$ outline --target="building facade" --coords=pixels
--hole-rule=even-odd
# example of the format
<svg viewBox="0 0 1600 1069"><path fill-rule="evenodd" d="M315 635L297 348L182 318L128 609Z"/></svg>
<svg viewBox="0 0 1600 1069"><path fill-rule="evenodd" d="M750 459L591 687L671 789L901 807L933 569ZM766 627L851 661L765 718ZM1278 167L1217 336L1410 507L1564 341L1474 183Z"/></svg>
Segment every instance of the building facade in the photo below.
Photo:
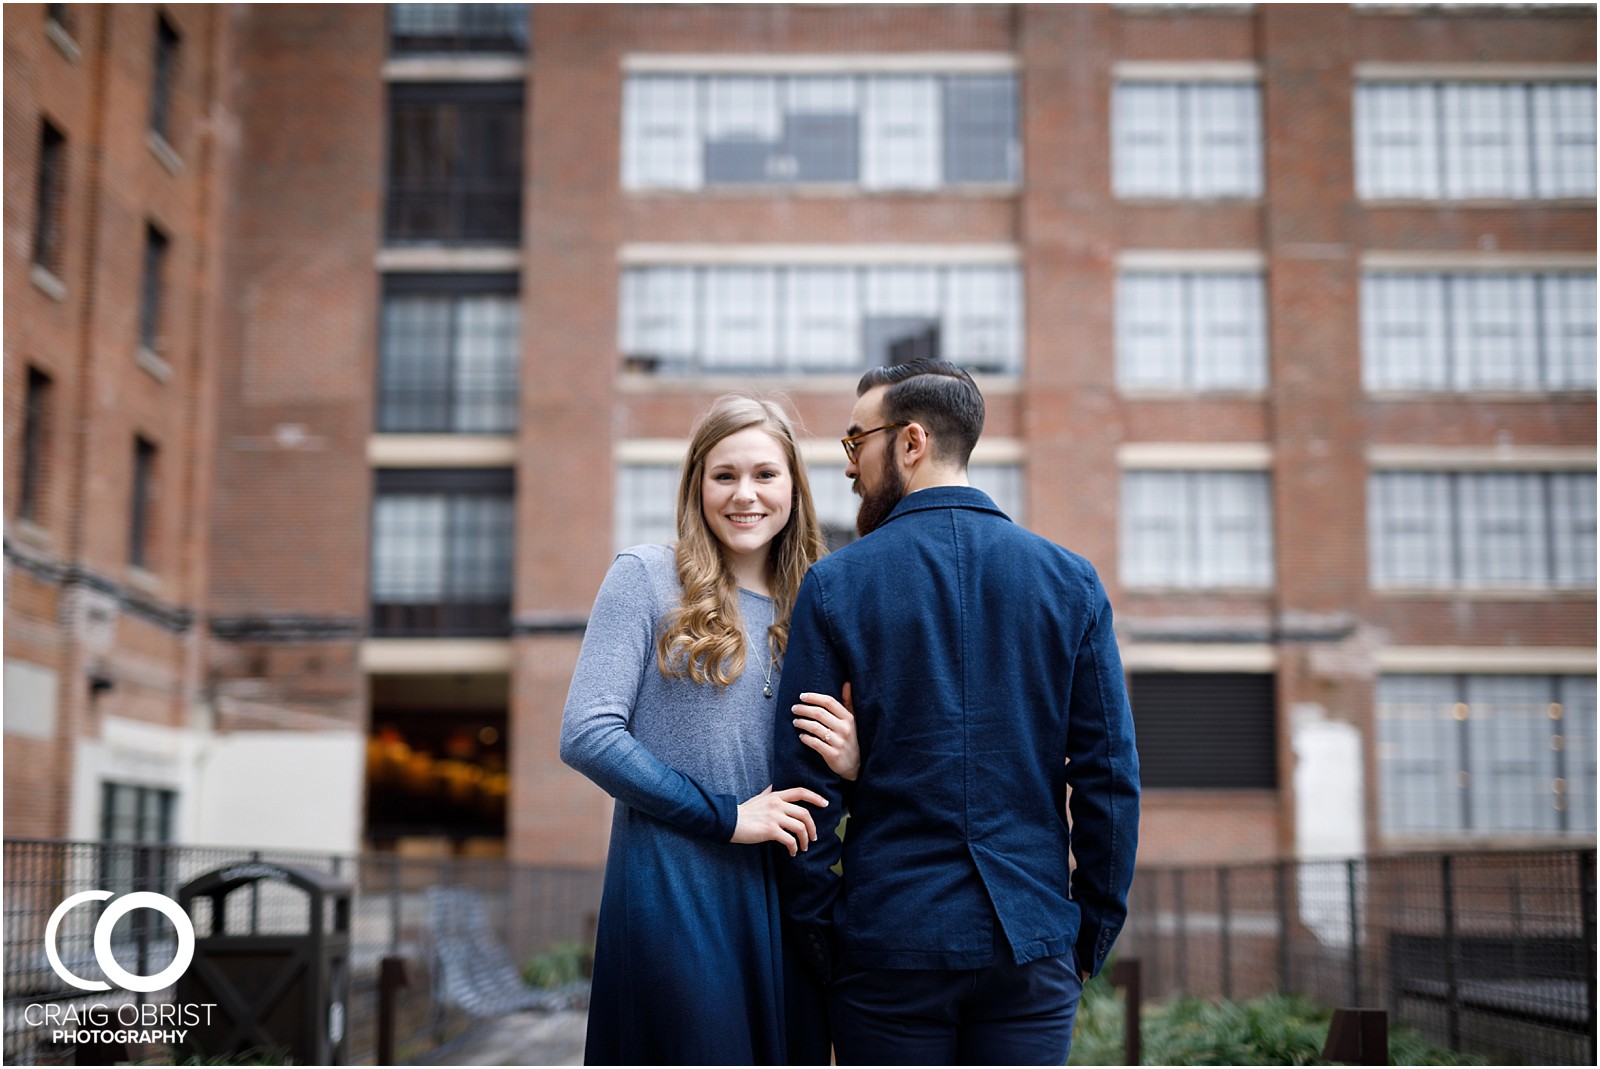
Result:
<svg viewBox="0 0 1600 1069"><path fill-rule="evenodd" d="M930 352L974 369L990 407L972 478L1019 521L1094 561L1115 604L1145 769L1144 859L1164 862L1345 854L1455 844L1593 841L1595 804L1595 26L1592 8L1231 5L412 5L17 6L6 25L7 834L98 836L123 808L167 816L143 832L203 841L490 854L585 868L603 860L611 802L557 759L560 714L593 593L617 548L671 537L673 488L693 418L728 388L783 392L802 421L820 514L834 539L848 538L854 509L837 443L863 368Z"/></svg>

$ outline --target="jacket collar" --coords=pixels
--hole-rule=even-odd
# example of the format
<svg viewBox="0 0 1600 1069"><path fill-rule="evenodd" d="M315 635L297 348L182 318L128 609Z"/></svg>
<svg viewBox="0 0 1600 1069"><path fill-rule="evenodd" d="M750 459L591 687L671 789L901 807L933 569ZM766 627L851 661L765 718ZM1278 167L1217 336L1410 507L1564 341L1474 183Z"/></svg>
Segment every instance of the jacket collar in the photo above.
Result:
<svg viewBox="0 0 1600 1069"><path fill-rule="evenodd" d="M1008 519L1003 511L998 508L986 493L971 486L938 486L911 493L902 498L884 521L885 525L904 515L914 512L948 508L963 508L990 512Z"/></svg>

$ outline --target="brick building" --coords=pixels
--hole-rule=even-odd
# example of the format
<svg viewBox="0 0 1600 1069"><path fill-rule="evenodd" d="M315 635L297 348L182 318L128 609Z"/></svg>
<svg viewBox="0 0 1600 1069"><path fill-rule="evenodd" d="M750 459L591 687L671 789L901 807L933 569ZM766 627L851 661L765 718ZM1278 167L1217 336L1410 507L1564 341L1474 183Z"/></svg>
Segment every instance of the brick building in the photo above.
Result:
<svg viewBox="0 0 1600 1069"><path fill-rule="evenodd" d="M990 412L972 474L1018 520L1095 561L1115 604L1145 765L1145 860L1209 860L1593 838L1595 806L1595 25L1593 8L1254 5L610 6L425 5L13 6L6 23L7 834L163 836L201 841L479 852L585 867L603 859L610 801L556 758L559 716L588 608L614 550L671 534L672 487L693 417L727 388L782 390L802 419L820 512L838 538L854 516L837 439L864 366L930 350L978 371Z"/></svg>

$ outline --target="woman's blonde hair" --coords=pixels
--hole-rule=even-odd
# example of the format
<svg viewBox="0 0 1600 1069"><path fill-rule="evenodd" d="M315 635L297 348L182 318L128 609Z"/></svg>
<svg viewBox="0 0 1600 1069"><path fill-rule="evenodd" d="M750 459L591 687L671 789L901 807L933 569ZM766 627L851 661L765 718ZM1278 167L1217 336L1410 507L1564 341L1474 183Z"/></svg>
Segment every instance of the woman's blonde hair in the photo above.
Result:
<svg viewBox="0 0 1600 1069"><path fill-rule="evenodd" d="M694 429L680 484L677 502L676 566L682 590L680 604L666 615L657 643L658 668L664 675L727 687L743 673L748 658L735 578L725 559L722 545L704 519L702 504L707 453L723 439L753 426L766 432L782 446L791 477L793 497L790 520L769 545L768 582L774 605L774 622L768 631L768 663L776 663L786 648L790 614L805 571L827 551L790 419L777 403L748 394L727 394L716 399Z"/></svg>

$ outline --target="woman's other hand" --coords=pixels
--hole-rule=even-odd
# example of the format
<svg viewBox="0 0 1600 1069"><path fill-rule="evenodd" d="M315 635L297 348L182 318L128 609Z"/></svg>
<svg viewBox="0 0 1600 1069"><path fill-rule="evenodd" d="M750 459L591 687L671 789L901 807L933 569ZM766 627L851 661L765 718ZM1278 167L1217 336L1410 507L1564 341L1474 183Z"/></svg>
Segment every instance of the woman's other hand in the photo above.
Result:
<svg viewBox="0 0 1600 1069"><path fill-rule="evenodd" d="M827 800L808 789L796 787L775 792L770 785L764 791L739 805L736 829L731 841L736 844L754 844L769 841L776 842L785 847L791 856L808 848L818 835L812 816L802 802L821 807L827 807Z"/></svg>
<svg viewBox="0 0 1600 1069"><path fill-rule="evenodd" d="M795 715L794 726L799 729L801 742L821 755L831 770L845 780L854 781L859 773L861 756L854 715L850 683L843 685L842 702L827 695L807 692L800 695L802 703L791 708Z"/></svg>

